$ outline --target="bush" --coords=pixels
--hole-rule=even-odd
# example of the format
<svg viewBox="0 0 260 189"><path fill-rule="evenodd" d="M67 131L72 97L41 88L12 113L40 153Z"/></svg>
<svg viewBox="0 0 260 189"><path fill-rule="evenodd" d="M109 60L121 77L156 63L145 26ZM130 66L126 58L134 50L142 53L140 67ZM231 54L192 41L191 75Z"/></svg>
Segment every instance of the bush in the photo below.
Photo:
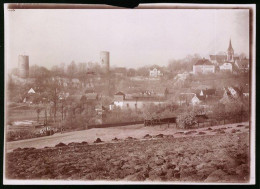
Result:
<svg viewBox="0 0 260 189"><path fill-rule="evenodd" d="M28 139L36 137L36 134L29 130L23 130L19 131L9 131L7 132L7 136L6 140L9 141L13 141L17 140Z"/></svg>
<svg viewBox="0 0 260 189"><path fill-rule="evenodd" d="M196 124L197 123L196 120L196 115L194 111L185 111L184 113L180 114L177 118L178 127L181 128L186 129L190 128Z"/></svg>

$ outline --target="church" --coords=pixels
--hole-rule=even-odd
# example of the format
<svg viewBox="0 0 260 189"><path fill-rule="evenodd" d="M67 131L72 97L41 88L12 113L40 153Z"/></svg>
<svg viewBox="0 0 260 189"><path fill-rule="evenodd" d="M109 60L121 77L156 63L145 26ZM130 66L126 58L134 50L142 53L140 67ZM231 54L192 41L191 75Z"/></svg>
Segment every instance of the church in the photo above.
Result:
<svg viewBox="0 0 260 189"><path fill-rule="evenodd" d="M216 65L220 65L226 62L233 63L237 60L239 60L239 56L236 56L234 53L234 48L233 50L231 39L230 39L228 48L226 53L221 53L214 55L210 55L210 58L211 62L215 64Z"/></svg>
<svg viewBox="0 0 260 189"><path fill-rule="evenodd" d="M239 56L234 54L234 48L233 50L231 39L230 39L228 48L226 53L221 53L214 55L210 55L210 59L212 63L219 67L219 71L228 71L233 72L235 67L236 67L241 70L240 65L241 63L241 66L243 62L243 69L245 66L246 68L244 69L248 70L249 60L245 58L242 61ZM244 65L245 63L247 66Z"/></svg>

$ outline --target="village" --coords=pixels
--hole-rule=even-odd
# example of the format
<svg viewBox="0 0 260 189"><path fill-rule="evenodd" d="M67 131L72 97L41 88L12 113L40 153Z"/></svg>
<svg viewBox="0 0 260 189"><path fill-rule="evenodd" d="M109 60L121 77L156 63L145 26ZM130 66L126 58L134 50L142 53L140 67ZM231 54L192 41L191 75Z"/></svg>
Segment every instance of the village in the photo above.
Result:
<svg viewBox="0 0 260 189"><path fill-rule="evenodd" d="M249 99L250 95L249 88L249 59L243 54L239 55L235 53L230 39L227 50L216 54L210 54L208 58L202 57L196 54L178 61L174 60L165 67L157 65L145 66L137 69L111 66L110 57L112 53L104 51L100 52L100 61L85 63L72 63L66 66L63 64L54 66L51 70L35 65L29 67L29 55L18 55L18 68L12 70L8 77L8 131L7 135L9 140L17 140L50 134L87 128L92 125L98 125L134 121L140 122L149 119L156 119L178 117L188 110L200 112L195 114L212 115L212 121L225 118L222 116L239 117L243 120L247 120L249 115ZM32 133L31 125L34 129ZM18 130L20 134L15 134ZM21 134L22 130L26 133Z"/></svg>

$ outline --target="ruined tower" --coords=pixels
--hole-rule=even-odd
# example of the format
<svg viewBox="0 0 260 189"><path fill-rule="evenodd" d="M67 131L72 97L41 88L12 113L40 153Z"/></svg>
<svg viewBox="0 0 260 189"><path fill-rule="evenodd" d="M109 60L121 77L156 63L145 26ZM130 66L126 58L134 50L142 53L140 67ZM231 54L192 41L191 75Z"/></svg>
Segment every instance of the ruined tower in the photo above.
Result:
<svg viewBox="0 0 260 189"><path fill-rule="evenodd" d="M29 77L29 56L27 55L19 55L18 57L18 61L19 75L21 78L25 78Z"/></svg>

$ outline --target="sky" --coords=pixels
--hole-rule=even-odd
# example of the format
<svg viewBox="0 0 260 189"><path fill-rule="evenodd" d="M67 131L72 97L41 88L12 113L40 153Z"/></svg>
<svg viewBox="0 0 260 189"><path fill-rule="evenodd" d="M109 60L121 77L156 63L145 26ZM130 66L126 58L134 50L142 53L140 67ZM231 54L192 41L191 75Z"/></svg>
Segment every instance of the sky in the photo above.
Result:
<svg viewBox="0 0 260 189"><path fill-rule="evenodd" d="M137 9L58 9L17 9L14 11L5 11L5 61L8 68L18 67L18 55L21 54L29 55L30 66L35 64L49 68L60 63L70 64L72 61L79 62L99 62L99 57L100 51L110 51L110 66L131 67L135 68L147 65L155 65L166 66L171 59L179 59L183 58L187 55L197 53L207 58L209 54L212 54L227 50L230 38L231 38L234 51L239 54L243 52L247 55L249 54L249 10L227 9Z"/></svg>

